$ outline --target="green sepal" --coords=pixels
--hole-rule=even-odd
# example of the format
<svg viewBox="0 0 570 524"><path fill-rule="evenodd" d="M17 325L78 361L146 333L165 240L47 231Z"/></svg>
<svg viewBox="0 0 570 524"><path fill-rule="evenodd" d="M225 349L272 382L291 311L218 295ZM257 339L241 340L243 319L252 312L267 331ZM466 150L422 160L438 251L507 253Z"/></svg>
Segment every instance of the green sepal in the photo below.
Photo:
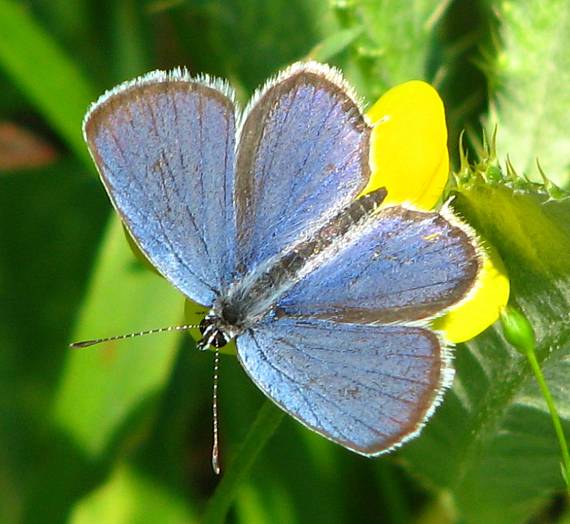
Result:
<svg viewBox="0 0 570 524"><path fill-rule="evenodd" d="M501 313L500 318L504 335L508 342L520 352L524 354L534 350L535 346L535 337L533 329L528 319L517 309L507 306Z"/></svg>

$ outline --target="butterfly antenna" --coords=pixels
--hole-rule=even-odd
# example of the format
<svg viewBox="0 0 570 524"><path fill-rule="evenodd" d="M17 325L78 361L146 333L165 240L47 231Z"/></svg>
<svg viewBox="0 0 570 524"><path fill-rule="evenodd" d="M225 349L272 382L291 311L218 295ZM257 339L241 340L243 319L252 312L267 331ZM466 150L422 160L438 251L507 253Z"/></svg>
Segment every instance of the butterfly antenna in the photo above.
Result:
<svg viewBox="0 0 570 524"><path fill-rule="evenodd" d="M212 403L213 425L213 435L212 458L212 466L216 475L220 475L219 446L218 415L218 394L219 372L219 348L216 344L215 348L214 361L213 380Z"/></svg>
<svg viewBox="0 0 570 524"><path fill-rule="evenodd" d="M105 342L121 340L159 333L177 331L185 331L191 329L198 328L198 325L190 324L185 324L187 325L172 326L154 329L138 332L114 336L81 341L69 344L69 348L83 348L88 347Z"/></svg>

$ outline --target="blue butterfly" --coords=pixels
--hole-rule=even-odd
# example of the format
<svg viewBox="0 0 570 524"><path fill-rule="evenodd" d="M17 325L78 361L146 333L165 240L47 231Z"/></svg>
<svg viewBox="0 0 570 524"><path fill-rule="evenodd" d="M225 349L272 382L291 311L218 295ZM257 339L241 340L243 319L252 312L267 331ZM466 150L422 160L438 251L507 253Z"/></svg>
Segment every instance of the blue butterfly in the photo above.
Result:
<svg viewBox="0 0 570 524"><path fill-rule="evenodd" d="M121 85L101 97L90 109L84 121L84 136L113 205L141 251L159 272L188 298L210 309L199 326L203 337L198 347L220 347L235 339L239 361L252 380L271 400L307 427L350 450L370 456L387 452L418 434L453 378L450 352L438 334L429 329L428 321L464 299L474 286L481 266L476 240L470 230L450 213L423 212L402 206L382 207L386 192L383 188L359 197L370 176L369 147L371 129L352 90L336 70L313 62L294 64L258 91L242 112L228 84L205 77L191 78L185 71L155 72Z"/></svg>

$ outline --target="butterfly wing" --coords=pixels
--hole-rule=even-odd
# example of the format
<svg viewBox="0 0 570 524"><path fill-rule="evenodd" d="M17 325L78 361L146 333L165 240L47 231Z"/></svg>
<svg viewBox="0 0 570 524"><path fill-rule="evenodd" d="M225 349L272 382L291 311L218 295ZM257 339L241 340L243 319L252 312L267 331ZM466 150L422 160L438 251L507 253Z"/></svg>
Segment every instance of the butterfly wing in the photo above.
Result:
<svg viewBox="0 0 570 524"><path fill-rule="evenodd" d="M446 211L447 218L441 214L415 211L399 207L384 208L369 218L366 224L356 227L354 232L341 240L338 246L323 254L319 263L314 264L315 269L300 280L277 302L277 308L289 315L317 317L349 322L379 323L404 322L429 318L440 314L447 308L461 301L475 285L481 263L477 253L476 243L467 227Z"/></svg>
<svg viewBox="0 0 570 524"><path fill-rule="evenodd" d="M220 83L192 79L184 74L176 71L170 74L155 72L117 87L94 104L84 121L84 135L109 196L127 228L144 254L169 281L189 297L200 303L209 305L217 293L227 287L234 268L235 238L235 221L233 201L235 132L236 128L235 107L228 87Z"/></svg>
<svg viewBox="0 0 570 524"><path fill-rule="evenodd" d="M355 224L353 230L309 263L312 269L279 299L272 312L237 338L238 355L242 364L255 383L281 407L310 428L345 447L366 455L375 455L389 450L417 434L431 413L452 377L448 354L436 334L412 321L432 317L463 298L475 284L480 264L474 240L464 226L451 217L394 207L373 212L364 223Z"/></svg>
<svg viewBox="0 0 570 524"><path fill-rule="evenodd" d="M350 324L318 319L285 318L268 319L238 337L237 342L239 359L249 375L262 391L292 416L314 431L347 448L365 455L377 455L387 451L416 435L437 404L445 387L451 382L452 374L447 353L441 350L440 342L434 333L417 327Z"/></svg>
<svg viewBox="0 0 570 524"><path fill-rule="evenodd" d="M246 273L262 262L279 253L294 240L316 227L322 220L350 202L366 184L369 176L368 157L368 141L370 131L349 88L336 71L317 63L294 64L252 98L239 137L236 177L236 203L238 246L238 271Z"/></svg>

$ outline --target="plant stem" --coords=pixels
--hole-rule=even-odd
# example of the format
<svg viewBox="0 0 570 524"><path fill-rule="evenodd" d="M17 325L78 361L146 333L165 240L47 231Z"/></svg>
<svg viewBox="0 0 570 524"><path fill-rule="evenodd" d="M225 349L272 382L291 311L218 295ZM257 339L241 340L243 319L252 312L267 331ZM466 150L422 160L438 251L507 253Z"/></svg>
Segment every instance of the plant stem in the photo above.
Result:
<svg viewBox="0 0 570 524"><path fill-rule="evenodd" d="M534 374L542 394L547 404L551 417L555 432L557 436L562 456L563 475L568 490L570 493L570 455L560 418L553 399L544 377L539 363L538 362L534 348L526 350L526 355Z"/></svg>
<svg viewBox="0 0 570 524"><path fill-rule="evenodd" d="M562 425L553 399L536 356L536 341L533 328L531 324L524 314L514 307L507 306L502 311L500 316L504 334L506 339L510 343L522 354L526 355L542 394L547 404L550 414L556 435L558 439L562 457L561 470L568 491L570 494L570 456Z"/></svg>
<svg viewBox="0 0 570 524"><path fill-rule="evenodd" d="M225 522L226 515L232 504L243 481L261 450L278 427L284 415L283 411L276 407L270 400L266 400L259 411L241 447L223 476L214 493L208 502L201 523L206 524L220 524Z"/></svg>

